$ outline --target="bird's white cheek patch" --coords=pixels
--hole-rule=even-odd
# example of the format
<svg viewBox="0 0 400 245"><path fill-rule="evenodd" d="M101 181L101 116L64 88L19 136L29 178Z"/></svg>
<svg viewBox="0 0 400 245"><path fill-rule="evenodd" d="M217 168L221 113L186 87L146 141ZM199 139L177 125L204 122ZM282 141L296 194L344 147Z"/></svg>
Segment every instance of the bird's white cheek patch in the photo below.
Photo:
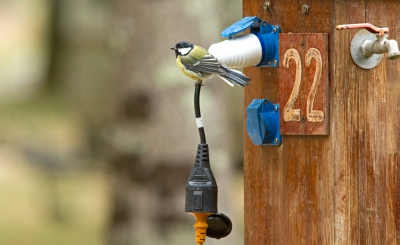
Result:
<svg viewBox="0 0 400 245"><path fill-rule="evenodd" d="M185 55L189 53L191 49L192 48L189 47L185 48L180 48L178 49L179 53L182 53L180 54Z"/></svg>

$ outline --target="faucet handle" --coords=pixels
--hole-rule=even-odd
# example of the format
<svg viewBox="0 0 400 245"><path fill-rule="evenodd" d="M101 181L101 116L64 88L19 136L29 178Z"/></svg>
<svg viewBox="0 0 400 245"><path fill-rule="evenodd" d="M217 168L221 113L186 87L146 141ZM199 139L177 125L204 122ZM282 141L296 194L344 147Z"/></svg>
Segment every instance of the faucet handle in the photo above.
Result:
<svg viewBox="0 0 400 245"><path fill-rule="evenodd" d="M369 23L361 23L357 24L349 24L337 25L336 28L337 30L350 29L359 29L363 28L367 30L372 33L376 33L380 35L378 36L383 36L384 34L389 32L389 28L385 27L377 27Z"/></svg>

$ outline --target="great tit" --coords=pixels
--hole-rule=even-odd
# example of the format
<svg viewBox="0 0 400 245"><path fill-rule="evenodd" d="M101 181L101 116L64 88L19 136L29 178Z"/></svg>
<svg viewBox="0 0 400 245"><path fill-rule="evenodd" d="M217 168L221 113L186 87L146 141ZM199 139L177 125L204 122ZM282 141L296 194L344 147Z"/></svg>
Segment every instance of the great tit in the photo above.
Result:
<svg viewBox="0 0 400 245"><path fill-rule="evenodd" d="M205 79L215 74L216 75L233 87L233 82L241 86L246 86L250 83L248 83L251 79L247 77L242 73L238 71L229 68L229 67L222 63L205 49L199 46L193 45L191 42L183 41L170 48L175 51L176 57L176 61L178 66L184 74L200 83Z"/></svg>

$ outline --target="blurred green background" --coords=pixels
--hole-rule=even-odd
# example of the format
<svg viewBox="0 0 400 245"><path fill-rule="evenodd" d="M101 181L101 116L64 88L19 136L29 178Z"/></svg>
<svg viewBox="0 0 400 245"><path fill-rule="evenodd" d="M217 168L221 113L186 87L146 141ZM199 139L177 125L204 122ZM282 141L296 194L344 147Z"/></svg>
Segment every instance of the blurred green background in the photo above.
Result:
<svg viewBox="0 0 400 245"><path fill-rule="evenodd" d="M213 43L222 40L219 34L226 27L241 18L241 0L186 0L0 0L0 245L103 244L194 244L193 216L184 213L185 185L194 161L198 140L193 111L193 82L182 75L176 66L174 53L168 48L184 39L207 48ZM234 226L231 235L220 240L207 238L206 244L243 244L242 122L243 118L242 89L237 87L232 89L219 79L210 79L202 89L201 104L213 170L219 186L219 210L231 218Z"/></svg>

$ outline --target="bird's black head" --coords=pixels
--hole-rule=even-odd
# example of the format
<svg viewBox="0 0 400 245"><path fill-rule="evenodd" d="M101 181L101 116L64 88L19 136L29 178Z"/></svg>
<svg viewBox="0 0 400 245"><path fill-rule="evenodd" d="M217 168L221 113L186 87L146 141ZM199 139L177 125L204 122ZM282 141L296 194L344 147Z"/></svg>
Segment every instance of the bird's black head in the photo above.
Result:
<svg viewBox="0 0 400 245"><path fill-rule="evenodd" d="M194 47L195 46L191 43L186 41L182 41L178 43L170 49L175 50L176 57L180 56L178 55L184 56L188 54Z"/></svg>

